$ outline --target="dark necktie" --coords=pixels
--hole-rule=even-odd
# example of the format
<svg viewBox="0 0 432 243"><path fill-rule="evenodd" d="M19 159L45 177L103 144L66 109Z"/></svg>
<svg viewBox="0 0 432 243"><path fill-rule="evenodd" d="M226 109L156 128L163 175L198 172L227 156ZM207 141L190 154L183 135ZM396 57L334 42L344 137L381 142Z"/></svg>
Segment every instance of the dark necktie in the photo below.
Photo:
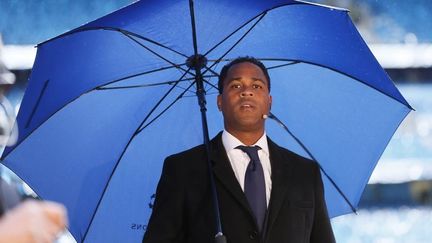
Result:
<svg viewBox="0 0 432 243"><path fill-rule="evenodd" d="M251 208L255 216L260 233L263 229L263 225L266 214L267 207L266 200L266 191L264 175L263 168L259 159L258 154L258 150L261 149L259 146L239 146L235 148L237 148L248 154L249 158L251 159L247 167L244 184L244 192Z"/></svg>

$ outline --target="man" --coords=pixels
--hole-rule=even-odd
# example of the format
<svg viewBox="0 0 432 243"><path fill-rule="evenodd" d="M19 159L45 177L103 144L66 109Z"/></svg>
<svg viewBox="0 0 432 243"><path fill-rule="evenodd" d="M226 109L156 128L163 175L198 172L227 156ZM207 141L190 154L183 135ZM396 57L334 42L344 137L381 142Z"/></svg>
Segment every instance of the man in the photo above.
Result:
<svg viewBox="0 0 432 243"><path fill-rule="evenodd" d="M290 243L313 242L326 243L335 241L329 220L323 194L323 188L319 168L314 162L299 156L277 145L265 136L265 116L269 113L272 101L270 93L270 78L264 65L254 58L244 57L232 61L223 68L219 77L219 94L217 104L223 115L225 130L212 140L210 158L212 163L219 202L222 226L228 243L262 242L269 243ZM154 207L143 242L147 243L190 242L202 243L214 242L215 228L215 219L211 197L209 177L207 170L205 147L201 145L184 152L170 156L165 161L163 171L158 185ZM255 147L255 152L250 152L250 147Z"/></svg>

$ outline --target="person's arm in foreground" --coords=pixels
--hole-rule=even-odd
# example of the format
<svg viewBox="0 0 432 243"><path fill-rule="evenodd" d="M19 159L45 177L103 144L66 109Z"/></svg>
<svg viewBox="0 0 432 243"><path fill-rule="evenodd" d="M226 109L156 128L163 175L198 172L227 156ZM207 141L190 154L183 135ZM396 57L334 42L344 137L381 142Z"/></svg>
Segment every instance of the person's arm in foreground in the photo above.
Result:
<svg viewBox="0 0 432 243"><path fill-rule="evenodd" d="M65 229L67 222L66 209L60 204L52 202L45 202L29 200L19 205L5 214L0 220L0 243L44 243L53 242L61 231Z"/></svg>

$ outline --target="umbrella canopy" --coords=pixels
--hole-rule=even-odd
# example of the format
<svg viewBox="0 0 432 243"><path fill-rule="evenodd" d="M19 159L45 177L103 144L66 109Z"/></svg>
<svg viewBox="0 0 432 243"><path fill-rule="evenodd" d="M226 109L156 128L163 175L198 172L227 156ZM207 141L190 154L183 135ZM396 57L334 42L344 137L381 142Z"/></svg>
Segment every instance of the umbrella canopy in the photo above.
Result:
<svg viewBox="0 0 432 243"><path fill-rule="evenodd" d="M17 144L6 149L2 157L3 163L14 171L34 189L41 198L59 201L65 204L69 212L71 232L78 242L135 242L141 239L151 212L151 207L163 160L167 155L181 151L203 142L202 120L197 98L196 73L202 74L207 103L208 128L211 137L222 129L222 117L216 108L217 74L225 62L239 56L251 55L263 61L268 66L272 80L273 112L292 132L287 134L276 122L267 121L266 128L268 135L281 145L303 156L316 160L322 169L327 206L331 217L351 212L355 209L372 171L394 132L411 108L376 60L352 23L346 10L295 1L249 1L221 0L181 1L154 0L135 3L39 45L35 62L17 120L20 132Z"/></svg>

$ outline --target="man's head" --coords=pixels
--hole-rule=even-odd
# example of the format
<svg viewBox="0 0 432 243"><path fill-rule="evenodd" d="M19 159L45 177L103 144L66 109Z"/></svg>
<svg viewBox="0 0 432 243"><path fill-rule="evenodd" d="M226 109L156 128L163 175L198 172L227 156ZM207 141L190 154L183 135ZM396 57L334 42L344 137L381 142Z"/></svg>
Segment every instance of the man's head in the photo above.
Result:
<svg viewBox="0 0 432 243"><path fill-rule="evenodd" d="M244 62L249 62L253 64L254 64L260 68L266 77L268 81L268 88L270 92L270 84L271 84L269 75L267 69L264 64L260 61L253 57L246 56L244 57L239 57L233 60L224 66L221 71L219 75L218 86L219 94L222 94L223 90L223 81L226 77L229 69L230 69L230 67L236 64Z"/></svg>
<svg viewBox="0 0 432 243"><path fill-rule="evenodd" d="M255 59L250 57L242 57L235 60L225 66L221 71L219 85L220 94L217 98L217 103L219 110L223 112L225 129L235 136L241 133L251 133L261 136L264 131L264 122L263 115L267 115L270 110L272 99L270 92L269 76L265 67L262 63Z"/></svg>

